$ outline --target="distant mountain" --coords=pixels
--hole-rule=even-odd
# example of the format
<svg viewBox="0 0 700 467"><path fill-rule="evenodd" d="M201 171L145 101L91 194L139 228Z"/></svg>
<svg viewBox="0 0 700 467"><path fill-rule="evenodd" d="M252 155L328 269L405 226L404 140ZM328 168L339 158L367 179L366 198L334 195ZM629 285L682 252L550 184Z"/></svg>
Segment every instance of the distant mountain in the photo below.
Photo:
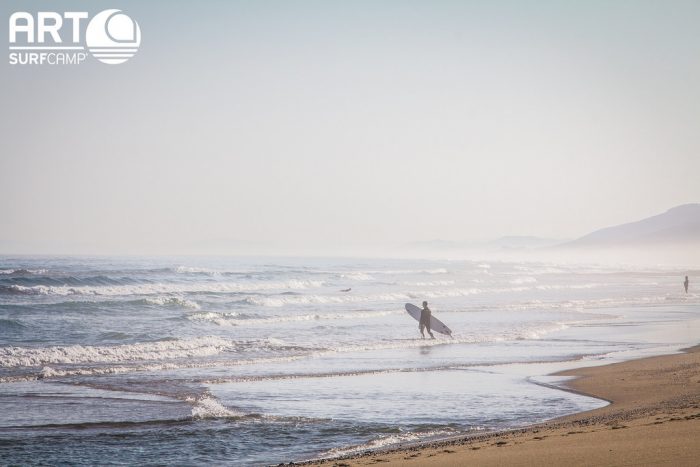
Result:
<svg viewBox="0 0 700 467"><path fill-rule="evenodd" d="M446 250L478 250L482 251L511 250L527 250L558 245L565 241L563 240L537 237L533 236L505 236L494 240L488 241L483 241L461 242L437 239L434 240L413 242L406 245L411 248L437 251Z"/></svg>
<svg viewBox="0 0 700 467"><path fill-rule="evenodd" d="M548 247L560 244L565 240L538 237L534 236L504 236L488 243L489 246L504 249L531 249Z"/></svg>
<svg viewBox="0 0 700 467"><path fill-rule="evenodd" d="M654 246L679 246L691 243L700 245L700 203L677 206L661 214L638 221L611 227L600 229L573 241L563 244L564 247L596 247L619 246L643 246L647 245Z"/></svg>

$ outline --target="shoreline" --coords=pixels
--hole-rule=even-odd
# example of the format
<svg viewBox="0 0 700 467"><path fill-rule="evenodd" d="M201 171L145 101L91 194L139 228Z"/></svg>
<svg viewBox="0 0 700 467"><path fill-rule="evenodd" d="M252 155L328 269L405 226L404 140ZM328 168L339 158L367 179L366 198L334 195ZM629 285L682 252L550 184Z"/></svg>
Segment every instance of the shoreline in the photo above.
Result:
<svg viewBox="0 0 700 467"><path fill-rule="evenodd" d="M653 356L596 366L575 368L557 372L551 376L573 376L573 380L552 387L611 402L604 407L561 417L520 428L476 434L470 434L333 458L300 462L293 465L316 465L344 467L380 464L387 465L484 465L589 464L601 465L640 464L697 465L700 461L700 384L700 344L677 353Z"/></svg>

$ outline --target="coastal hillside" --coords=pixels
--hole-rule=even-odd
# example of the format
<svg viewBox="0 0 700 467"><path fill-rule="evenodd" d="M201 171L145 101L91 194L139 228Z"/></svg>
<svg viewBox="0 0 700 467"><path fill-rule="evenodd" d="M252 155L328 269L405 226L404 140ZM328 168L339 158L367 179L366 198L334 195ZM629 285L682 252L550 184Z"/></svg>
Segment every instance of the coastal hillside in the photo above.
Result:
<svg viewBox="0 0 700 467"><path fill-rule="evenodd" d="M562 245L566 247L581 247L636 246L679 246L689 244L700 244L700 203L695 203L677 206L661 214L633 222L601 229L588 234L580 238Z"/></svg>

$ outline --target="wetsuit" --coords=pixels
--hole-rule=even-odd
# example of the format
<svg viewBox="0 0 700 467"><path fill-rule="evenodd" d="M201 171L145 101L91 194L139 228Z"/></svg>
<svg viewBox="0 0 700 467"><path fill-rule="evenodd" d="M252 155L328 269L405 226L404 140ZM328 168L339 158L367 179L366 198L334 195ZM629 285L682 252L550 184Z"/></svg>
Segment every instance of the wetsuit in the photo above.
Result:
<svg viewBox="0 0 700 467"><path fill-rule="evenodd" d="M434 337L432 333L430 325L431 315L431 311L426 305L421 311L421 315L419 323L419 329L424 338L424 333L423 331L425 327L432 339Z"/></svg>

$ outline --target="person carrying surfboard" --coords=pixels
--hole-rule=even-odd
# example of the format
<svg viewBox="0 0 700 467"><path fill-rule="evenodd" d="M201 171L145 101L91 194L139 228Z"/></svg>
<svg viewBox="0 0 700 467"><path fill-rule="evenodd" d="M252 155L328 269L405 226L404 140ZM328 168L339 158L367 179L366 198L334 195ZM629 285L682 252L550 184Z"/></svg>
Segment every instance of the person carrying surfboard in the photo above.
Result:
<svg viewBox="0 0 700 467"><path fill-rule="evenodd" d="M431 337L434 337L432 331L452 337L452 331L442 322L434 316L432 316L432 312L427 306L427 302L423 302L423 309L411 303L406 303L405 308L408 314L419 323L419 330L424 337L423 331L426 326Z"/></svg>
<svg viewBox="0 0 700 467"><path fill-rule="evenodd" d="M427 328L428 334L430 335L431 339L435 339L434 335L432 334L430 325L431 317L431 311L428 307L428 302L423 300L421 314L419 324L419 328L421 335L425 339L424 328Z"/></svg>

